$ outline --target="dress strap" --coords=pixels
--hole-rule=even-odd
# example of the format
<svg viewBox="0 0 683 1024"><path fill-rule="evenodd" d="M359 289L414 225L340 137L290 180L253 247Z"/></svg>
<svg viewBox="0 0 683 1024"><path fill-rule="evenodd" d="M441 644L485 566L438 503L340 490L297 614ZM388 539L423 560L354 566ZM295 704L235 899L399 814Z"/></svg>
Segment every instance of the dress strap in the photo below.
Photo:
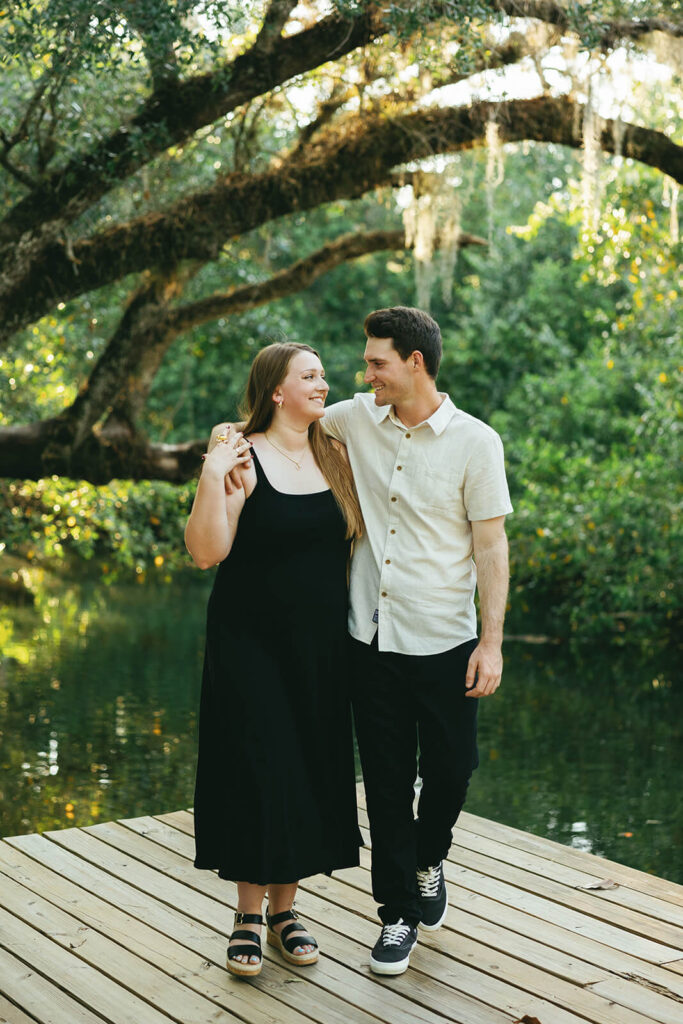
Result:
<svg viewBox="0 0 683 1024"><path fill-rule="evenodd" d="M251 456L253 460L257 478L259 482L265 481L268 485L268 479L262 466L255 450L252 445L251 452Z"/></svg>
<svg viewBox="0 0 683 1024"><path fill-rule="evenodd" d="M275 488L271 484L254 448L252 446L251 451L251 455L253 459L257 478L257 482L261 485L262 492L264 488L277 494L278 493Z"/></svg>

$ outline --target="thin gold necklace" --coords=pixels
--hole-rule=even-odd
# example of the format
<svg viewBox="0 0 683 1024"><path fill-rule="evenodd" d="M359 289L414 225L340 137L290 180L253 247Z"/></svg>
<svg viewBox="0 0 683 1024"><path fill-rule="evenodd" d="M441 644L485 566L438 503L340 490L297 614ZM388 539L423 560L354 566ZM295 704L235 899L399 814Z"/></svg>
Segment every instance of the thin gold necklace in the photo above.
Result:
<svg viewBox="0 0 683 1024"><path fill-rule="evenodd" d="M308 449L308 445L303 451L302 454L301 461L298 461L281 448L274 442L270 438L267 432L264 432L264 435L269 444L279 453L293 463L298 471L302 469L303 459Z"/></svg>

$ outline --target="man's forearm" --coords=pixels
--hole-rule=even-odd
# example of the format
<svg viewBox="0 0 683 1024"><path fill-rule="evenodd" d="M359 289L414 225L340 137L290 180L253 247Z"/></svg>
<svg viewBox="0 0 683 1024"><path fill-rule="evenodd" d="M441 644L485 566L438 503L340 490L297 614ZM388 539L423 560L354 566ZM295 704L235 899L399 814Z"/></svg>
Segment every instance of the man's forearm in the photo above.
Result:
<svg viewBox="0 0 683 1024"><path fill-rule="evenodd" d="M481 621L481 642L501 645L503 638L503 627L508 593L509 577L508 548L507 540L504 534L492 545L476 551L474 555L477 569L477 586L479 597Z"/></svg>

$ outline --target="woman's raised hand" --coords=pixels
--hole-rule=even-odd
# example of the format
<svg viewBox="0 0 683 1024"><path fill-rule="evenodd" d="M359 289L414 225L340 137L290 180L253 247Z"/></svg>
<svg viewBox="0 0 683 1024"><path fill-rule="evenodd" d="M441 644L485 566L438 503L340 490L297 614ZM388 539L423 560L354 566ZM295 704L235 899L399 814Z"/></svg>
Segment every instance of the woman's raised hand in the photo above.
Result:
<svg viewBox="0 0 683 1024"><path fill-rule="evenodd" d="M236 431L232 425L227 423L220 423L213 427L207 453L204 457L204 466L212 471L217 472L225 476L238 466L247 464L251 457L250 453L251 443L245 439L240 431Z"/></svg>

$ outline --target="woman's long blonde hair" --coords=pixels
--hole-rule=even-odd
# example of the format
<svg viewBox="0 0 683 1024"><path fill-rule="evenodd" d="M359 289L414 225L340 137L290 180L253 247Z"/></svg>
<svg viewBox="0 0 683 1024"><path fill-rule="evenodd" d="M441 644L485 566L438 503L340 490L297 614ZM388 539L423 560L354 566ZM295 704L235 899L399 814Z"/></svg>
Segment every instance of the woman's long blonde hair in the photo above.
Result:
<svg viewBox="0 0 683 1024"><path fill-rule="evenodd" d="M319 358L318 353L308 345L290 342L272 344L259 351L253 362L249 373L241 416L246 422L241 428L244 435L267 431L272 423L275 405L272 397L277 387L281 385L287 374L291 360L300 352L310 352ZM350 467L345 456L325 433L318 419L309 425L308 436L315 460L331 490L347 524L347 538L359 537L363 531L363 522L361 510Z"/></svg>

